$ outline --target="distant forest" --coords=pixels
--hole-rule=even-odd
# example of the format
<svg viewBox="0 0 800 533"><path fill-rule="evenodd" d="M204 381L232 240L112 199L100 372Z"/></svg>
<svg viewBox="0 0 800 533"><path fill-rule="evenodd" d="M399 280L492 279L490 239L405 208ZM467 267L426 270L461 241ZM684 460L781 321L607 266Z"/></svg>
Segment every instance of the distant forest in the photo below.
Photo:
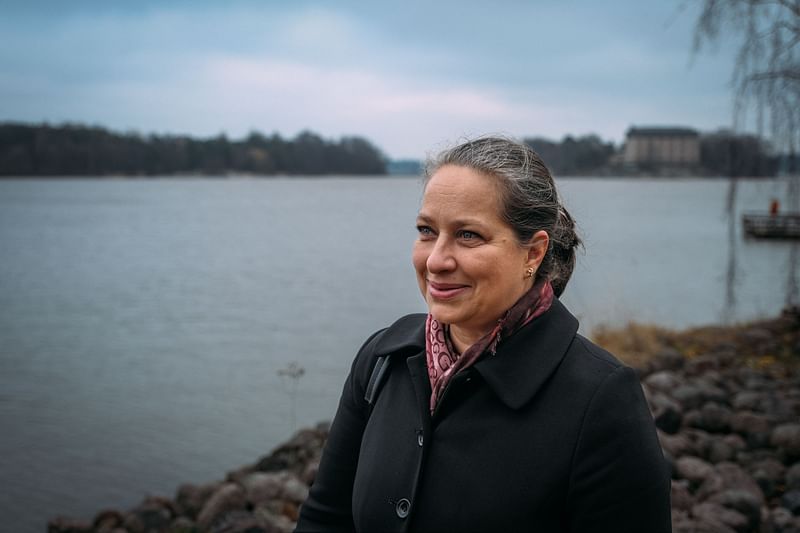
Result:
<svg viewBox="0 0 800 533"><path fill-rule="evenodd" d="M420 174L420 161L390 161L366 139L356 136L344 137L337 141L327 140L312 132L307 131L287 140L276 133L269 136L254 131L242 140L230 140L225 135L204 139L173 135L143 135L136 133L116 133L103 128L68 124L56 126L13 123L0 123L0 176L128 176L249 174L254 175L322 175L326 174L371 175L391 173ZM539 137L527 138L523 141L538 152L556 176L608 176L639 175L642 169L627 168L623 162L621 148L594 135L575 137L567 135L560 142ZM775 176L780 158L768 153L766 144L755 136L716 132L700 135L700 164L695 168L681 170L694 175L723 176Z"/></svg>
<svg viewBox="0 0 800 533"><path fill-rule="evenodd" d="M535 150L553 173L558 176L570 176L600 174L605 174L609 169L611 158L616 151L614 144L610 142L605 142L596 135L588 135L576 138L568 135L559 143L542 137L526 138L523 142Z"/></svg>
<svg viewBox="0 0 800 533"><path fill-rule="evenodd" d="M224 135L206 139L197 139L186 136L125 134L115 133L103 128L68 124L59 126L0 123L0 176L90 176L113 175L170 175L179 174L222 175L232 173L263 175L291 174L297 175L345 174L350 175L385 174L387 161L381 152L368 141L359 137L344 137L337 141L329 141L311 132L304 132L291 139L285 139L276 133L268 137L255 131L242 140L230 140Z"/></svg>

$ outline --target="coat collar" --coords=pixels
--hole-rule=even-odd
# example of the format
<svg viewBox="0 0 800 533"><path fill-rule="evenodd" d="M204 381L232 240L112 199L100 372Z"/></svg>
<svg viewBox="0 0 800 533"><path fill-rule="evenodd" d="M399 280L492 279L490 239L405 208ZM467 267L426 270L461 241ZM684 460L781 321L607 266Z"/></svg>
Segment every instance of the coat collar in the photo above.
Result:
<svg viewBox="0 0 800 533"><path fill-rule="evenodd" d="M556 298L549 310L500 343L495 356L485 356L474 365L474 369L481 374L487 384L504 404L513 409L518 409L527 404L557 368L578 331L578 321ZM375 356L396 354L408 357L425 350L425 314L413 314L402 317L386 330L376 345Z"/></svg>
<svg viewBox="0 0 800 533"><path fill-rule="evenodd" d="M519 409L529 402L560 364L578 330L578 320L555 298L550 309L499 344L496 355L485 356L475 364L475 368L483 377L488 385L507 406L513 409Z"/></svg>

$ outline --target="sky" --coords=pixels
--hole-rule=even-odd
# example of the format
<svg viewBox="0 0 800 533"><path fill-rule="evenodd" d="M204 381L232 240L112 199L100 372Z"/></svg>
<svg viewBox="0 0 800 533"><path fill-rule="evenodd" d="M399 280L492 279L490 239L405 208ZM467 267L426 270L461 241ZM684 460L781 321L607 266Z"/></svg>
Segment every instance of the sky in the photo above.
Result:
<svg viewBox="0 0 800 533"><path fill-rule="evenodd" d="M344 135L363 135L392 159L419 158L469 136L495 132L520 137L542 136L557 140L566 135L595 134L619 144L630 126L686 126L708 131L732 125L730 78L737 46L729 39L692 54L692 38L700 0L496 0L488 2L418 0L324 1L86 0L0 0L0 121L90 124L128 132L240 138L253 131L290 137L308 129L332 140Z"/></svg>

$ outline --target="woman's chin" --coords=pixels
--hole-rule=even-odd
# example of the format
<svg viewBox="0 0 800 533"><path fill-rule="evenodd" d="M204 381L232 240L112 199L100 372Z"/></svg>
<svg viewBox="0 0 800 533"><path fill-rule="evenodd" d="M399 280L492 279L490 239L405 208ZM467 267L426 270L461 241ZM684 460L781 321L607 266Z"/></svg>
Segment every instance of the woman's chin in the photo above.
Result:
<svg viewBox="0 0 800 533"><path fill-rule="evenodd" d="M454 309L450 306L435 302L429 302L428 306L429 312L439 323L451 325L460 321L461 317L461 313L456 309Z"/></svg>

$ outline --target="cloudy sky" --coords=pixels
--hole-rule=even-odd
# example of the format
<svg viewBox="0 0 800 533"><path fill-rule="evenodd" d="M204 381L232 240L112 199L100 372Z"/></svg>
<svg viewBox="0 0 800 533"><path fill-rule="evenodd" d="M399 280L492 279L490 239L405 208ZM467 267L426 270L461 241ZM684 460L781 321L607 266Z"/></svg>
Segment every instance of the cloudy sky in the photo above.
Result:
<svg viewBox="0 0 800 533"><path fill-rule="evenodd" d="M405 0L401 1L138 0L134 2L70 0L0 0L0 121L77 122L128 131L240 137L252 130L293 136L306 128L331 138L352 134L365 136L392 158L416 157L463 136L491 132L555 138L592 133L619 143L630 125L683 125L709 130L731 125L729 80L736 46L728 40L693 57L690 49L699 0L496 0L491 2Z"/></svg>

